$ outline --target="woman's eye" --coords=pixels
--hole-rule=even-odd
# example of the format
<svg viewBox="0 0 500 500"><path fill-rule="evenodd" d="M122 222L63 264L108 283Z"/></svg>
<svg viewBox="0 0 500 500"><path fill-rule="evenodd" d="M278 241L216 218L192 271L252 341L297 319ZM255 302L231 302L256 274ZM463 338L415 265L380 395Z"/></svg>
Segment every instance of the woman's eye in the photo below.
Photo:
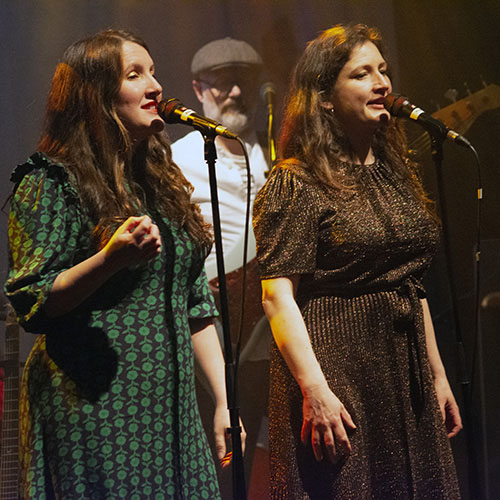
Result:
<svg viewBox="0 0 500 500"><path fill-rule="evenodd" d="M127 79L134 79L134 78L138 77L138 73L134 71L132 72L131 72L127 75Z"/></svg>
<svg viewBox="0 0 500 500"><path fill-rule="evenodd" d="M354 76L355 79L362 79L368 74L365 72L361 72L363 73L359 73Z"/></svg>

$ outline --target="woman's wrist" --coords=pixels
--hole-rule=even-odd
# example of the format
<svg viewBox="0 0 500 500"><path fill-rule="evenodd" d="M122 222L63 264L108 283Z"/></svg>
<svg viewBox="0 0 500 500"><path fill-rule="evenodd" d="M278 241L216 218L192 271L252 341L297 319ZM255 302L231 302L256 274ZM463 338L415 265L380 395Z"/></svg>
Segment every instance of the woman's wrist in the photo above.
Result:
<svg viewBox="0 0 500 500"><path fill-rule="evenodd" d="M118 258L117 253L109 249L108 246L103 247L96 255L101 260L101 264L103 268L111 274L113 274L121 270L125 265L121 263L119 258Z"/></svg>
<svg viewBox="0 0 500 500"><path fill-rule="evenodd" d="M324 377L320 377L322 378L304 380L302 383L299 383L303 396L306 397L316 393L325 389L329 389L328 383Z"/></svg>
<svg viewBox="0 0 500 500"><path fill-rule="evenodd" d="M218 400L215 401L215 408L218 409L227 409L228 406L226 396L225 398L225 394L224 397L222 397Z"/></svg>
<svg viewBox="0 0 500 500"><path fill-rule="evenodd" d="M444 387L449 387L449 382L447 378L445 373L440 373L437 375L433 374L433 378L434 386L439 387L446 388Z"/></svg>

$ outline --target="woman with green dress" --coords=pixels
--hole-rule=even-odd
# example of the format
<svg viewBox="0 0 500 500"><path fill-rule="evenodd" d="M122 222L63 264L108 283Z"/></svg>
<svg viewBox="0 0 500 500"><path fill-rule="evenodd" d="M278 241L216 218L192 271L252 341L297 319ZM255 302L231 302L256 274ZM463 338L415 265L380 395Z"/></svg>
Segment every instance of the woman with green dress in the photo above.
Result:
<svg viewBox="0 0 500 500"><path fill-rule="evenodd" d="M20 404L21 465L20 498L33 500L78 498L95 499L218 499L219 495L215 467L200 420L194 389L194 356L209 382L216 402L214 428L219 459L225 455L225 433L229 423L225 391L223 359L211 318L217 314L202 267L212 240L197 207L190 202L191 187L172 160L169 143L156 108L162 94L148 48L141 39L123 31L107 30L69 46L56 70L48 100L45 124L37 152L14 170L9 222L10 268L5 290L25 330L39 334L24 371Z"/></svg>

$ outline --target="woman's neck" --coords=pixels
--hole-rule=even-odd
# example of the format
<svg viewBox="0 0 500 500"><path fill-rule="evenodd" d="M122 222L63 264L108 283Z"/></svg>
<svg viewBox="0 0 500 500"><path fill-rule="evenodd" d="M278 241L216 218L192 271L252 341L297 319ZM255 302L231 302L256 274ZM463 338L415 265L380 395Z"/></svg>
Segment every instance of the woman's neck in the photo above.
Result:
<svg viewBox="0 0 500 500"><path fill-rule="evenodd" d="M371 147L367 149L362 149L352 148L350 152L340 155L340 159L345 162L363 165L369 165L375 163L375 156Z"/></svg>
<svg viewBox="0 0 500 500"><path fill-rule="evenodd" d="M373 134L371 133L363 134L358 132L351 134L346 134L348 138L351 149L349 152L341 156L341 160L364 165L368 165L375 162L375 158L372 147Z"/></svg>

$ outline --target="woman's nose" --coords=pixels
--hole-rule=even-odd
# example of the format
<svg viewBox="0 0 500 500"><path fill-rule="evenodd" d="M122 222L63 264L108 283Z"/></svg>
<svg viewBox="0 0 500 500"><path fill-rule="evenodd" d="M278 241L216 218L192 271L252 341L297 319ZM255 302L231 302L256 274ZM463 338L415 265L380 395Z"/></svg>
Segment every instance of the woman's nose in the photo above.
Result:
<svg viewBox="0 0 500 500"><path fill-rule="evenodd" d="M162 93L162 87L161 85L156 78L152 76L151 78L149 87L148 92L157 95Z"/></svg>
<svg viewBox="0 0 500 500"><path fill-rule="evenodd" d="M377 90L390 90L391 88L391 83L390 79L387 74L383 73L378 73L374 83Z"/></svg>

